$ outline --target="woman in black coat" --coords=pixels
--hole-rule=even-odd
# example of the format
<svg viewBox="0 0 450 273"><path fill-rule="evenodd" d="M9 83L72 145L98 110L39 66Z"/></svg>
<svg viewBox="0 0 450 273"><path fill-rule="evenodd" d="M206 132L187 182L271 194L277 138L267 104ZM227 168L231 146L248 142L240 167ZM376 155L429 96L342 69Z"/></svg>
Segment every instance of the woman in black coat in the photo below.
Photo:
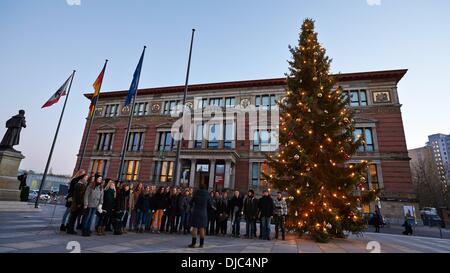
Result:
<svg viewBox="0 0 450 273"><path fill-rule="evenodd" d="M66 202L65 207L66 205L66 210L63 216L62 221L60 228L60 231L66 231L71 210L73 194L75 186L78 182L82 180L86 173L85 170L81 169L79 170L78 170L74 176L71 181L68 189L68 193L66 197Z"/></svg>
<svg viewBox="0 0 450 273"><path fill-rule="evenodd" d="M206 227L207 227L208 221L207 211L208 203L210 200L208 192L205 188L205 184L201 183L199 189L195 191L192 198L190 202L192 208L192 220L191 224L192 228L192 242L189 246L190 248L194 248L196 244L197 237L197 233L201 234L200 235L200 243L199 247L203 247Z"/></svg>

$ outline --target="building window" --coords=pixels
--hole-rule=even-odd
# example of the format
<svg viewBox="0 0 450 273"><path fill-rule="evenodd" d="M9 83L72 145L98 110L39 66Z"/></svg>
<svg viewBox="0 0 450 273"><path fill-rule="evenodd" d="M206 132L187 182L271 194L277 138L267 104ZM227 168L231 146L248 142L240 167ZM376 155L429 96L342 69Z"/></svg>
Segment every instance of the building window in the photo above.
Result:
<svg viewBox="0 0 450 273"><path fill-rule="evenodd" d="M114 117L118 115L119 104L108 104L110 105L106 105L105 110L105 117Z"/></svg>
<svg viewBox="0 0 450 273"><path fill-rule="evenodd" d="M170 151L174 150L175 142L172 137L172 135L170 131L165 131L167 132L160 132L159 134L159 138L158 151Z"/></svg>
<svg viewBox="0 0 450 273"><path fill-rule="evenodd" d="M212 106L216 106L221 107L225 106L223 104L223 99L221 98L210 98L209 101L209 105Z"/></svg>
<svg viewBox="0 0 450 273"><path fill-rule="evenodd" d="M197 109L203 109L207 107L208 105L208 99L206 98L201 99L197 100Z"/></svg>
<svg viewBox="0 0 450 273"><path fill-rule="evenodd" d="M252 173L251 177L252 181L251 180L252 187L259 187L257 186L267 187L268 183L263 174L269 174L270 170L269 166L267 162L253 162L252 165Z"/></svg>
<svg viewBox="0 0 450 273"><path fill-rule="evenodd" d="M134 116L140 116L147 115L148 111L148 103L146 102L141 102L139 103L135 103L134 114Z"/></svg>
<svg viewBox="0 0 450 273"><path fill-rule="evenodd" d="M113 133L99 133L98 135L98 139L96 147L97 152L98 151L109 151L112 149L112 145Z"/></svg>
<svg viewBox="0 0 450 273"><path fill-rule="evenodd" d="M141 151L143 148L143 139L144 133L142 132L130 132L129 135L127 150L128 151L135 151L133 152Z"/></svg>
<svg viewBox="0 0 450 273"><path fill-rule="evenodd" d="M234 121L225 121L224 132L224 149L230 149L232 148L232 144L235 139L235 125Z"/></svg>
<svg viewBox="0 0 450 273"><path fill-rule="evenodd" d="M125 167L124 172L125 180L130 181L135 181L138 179L138 175L140 162L137 160L128 160L126 161L125 162Z"/></svg>
<svg viewBox="0 0 450 273"><path fill-rule="evenodd" d="M350 106L367 106L367 95L366 90L353 90L347 91L347 90L343 92L343 95L345 99L349 96L350 98Z"/></svg>
<svg viewBox="0 0 450 273"><path fill-rule="evenodd" d="M106 172L108 163L108 160L105 160L97 159L92 161L91 173L95 174L99 174L105 177L106 176Z"/></svg>
<svg viewBox="0 0 450 273"><path fill-rule="evenodd" d="M235 107L235 97L228 97L226 98L225 99L225 106L226 108L230 108Z"/></svg>
<svg viewBox="0 0 450 273"><path fill-rule="evenodd" d="M177 106L180 102L179 100L174 100L170 101L166 101L164 104L163 113L165 115L170 115L174 114Z"/></svg>
<svg viewBox="0 0 450 273"><path fill-rule="evenodd" d="M154 177L155 177L154 181L159 180L159 182L171 182L172 180L173 166L174 162L172 161L156 161L155 164Z"/></svg>
<svg viewBox="0 0 450 273"><path fill-rule="evenodd" d="M203 124L197 124L196 127L195 138L194 143L194 147L197 148L202 148L203 132Z"/></svg>
<svg viewBox="0 0 450 273"><path fill-rule="evenodd" d="M220 124L211 124L209 125L208 144L208 148L212 148L214 149L218 148L218 142L220 130Z"/></svg>
<svg viewBox="0 0 450 273"><path fill-rule="evenodd" d="M273 151L277 150L278 146L278 140L276 131L268 130L255 130L253 134L253 151L262 151L264 152Z"/></svg>
<svg viewBox="0 0 450 273"><path fill-rule="evenodd" d="M358 147L358 151L361 152L373 152L374 150L374 144L372 130L371 128L356 128L354 132L355 140L359 139L359 138L361 135L364 139L365 143Z"/></svg>
<svg viewBox="0 0 450 273"><path fill-rule="evenodd" d="M369 172L371 185L371 189L377 190L380 188L379 185L379 181L377 169L377 165L373 164L370 164L369 167Z"/></svg>
<svg viewBox="0 0 450 273"><path fill-rule="evenodd" d="M274 95L259 95L261 96L256 96L255 101L255 105L257 108L262 106L263 107L267 107L276 106L276 96Z"/></svg>

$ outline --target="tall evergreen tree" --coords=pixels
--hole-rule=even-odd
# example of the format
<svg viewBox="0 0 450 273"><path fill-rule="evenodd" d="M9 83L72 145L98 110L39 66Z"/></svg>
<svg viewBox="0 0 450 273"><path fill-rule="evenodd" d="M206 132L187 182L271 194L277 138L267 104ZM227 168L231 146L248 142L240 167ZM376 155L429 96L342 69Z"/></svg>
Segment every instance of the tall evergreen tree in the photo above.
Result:
<svg viewBox="0 0 450 273"><path fill-rule="evenodd" d="M326 51L318 42L313 20L307 18L302 24L298 47L289 47L292 54L287 81L286 97L280 103L279 151L274 155L267 156L272 173L267 176L268 181L277 188L289 193L289 209L288 226L295 229L301 234L308 232L318 241L326 242L332 237L344 237L344 231L359 232L363 227L363 220L358 209L362 202L368 202L374 198L376 192L364 190L364 173L367 169L367 161L360 161L351 164L348 162L359 146L364 144L363 137L354 137L354 124L353 113L349 107L348 98L344 98L342 88L336 87L334 77L330 75L330 60L326 55Z"/></svg>

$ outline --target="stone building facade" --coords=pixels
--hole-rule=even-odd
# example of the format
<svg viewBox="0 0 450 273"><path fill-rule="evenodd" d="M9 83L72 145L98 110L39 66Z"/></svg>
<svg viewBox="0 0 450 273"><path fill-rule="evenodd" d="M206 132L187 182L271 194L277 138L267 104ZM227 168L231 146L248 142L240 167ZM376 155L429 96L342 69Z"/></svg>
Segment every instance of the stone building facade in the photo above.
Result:
<svg viewBox="0 0 450 273"><path fill-rule="evenodd" d="M364 134L366 143L350 161L370 160L367 178L367 188L380 188L380 196L376 203L382 208L384 217L402 219L405 204L415 206L409 161L402 121L401 108L397 90L397 85L407 71L403 70L381 71L337 74L333 76L351 99L350 105L356 112L356 134ZM195 120L189 131L190 139L182 141L179 173L181 185L197 187L199 180L207 183L210 189L236 189L244 191L250 188L259 190L269 187L260 173L270 170L266 160L266 153L273 151L272 132L273 128L259 128L247 118L245 124L245 139L236 139L236 122L228 119L216 125L199 120ZM139 89L136 101L132 125L126 154L123 180L144 182L159 185L172 185L176 146L170 133L173 123L178 119L171 115L175 106L182 101L184 86ZM92 172L99 172L108 177L116 178L130 110L123 105L127 91L103 91L98 103L82 167ZM224 109L253 106L257 109L269 109L274 106L276 100L282 99L285 93L285 78L268 79L189 85L186 104L195 111L201 111L207 105L214 105ZM374 203L364 208L366 212L373 211ZM83 138L86 136L87 120ZM92 94L85 94L89 99ZM198 132L203 132L206 139ZM224 137L218 139L218 134Z"/></svg>

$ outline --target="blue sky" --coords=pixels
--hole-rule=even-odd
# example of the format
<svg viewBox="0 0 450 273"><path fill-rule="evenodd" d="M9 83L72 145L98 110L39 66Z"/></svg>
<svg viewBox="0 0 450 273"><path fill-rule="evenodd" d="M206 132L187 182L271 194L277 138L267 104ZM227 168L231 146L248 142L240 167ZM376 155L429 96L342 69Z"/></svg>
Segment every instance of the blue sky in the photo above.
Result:
<svg viewBox="0 0 450 273"><path fill-rule="evenodd" d="M23 130L21 143L17 148L26 156L20 168L43 171L62 104L45 109L39 108L64 81L75 68L77 72L51 166L54 173L71 173L74 167L89 103L81 94L92 91L91 86L107 57L110 61L102 90L116 90L128 88L143 45L149 46L139 87L151 87L183 84L191 29L197 28L192 62L190 83L197 83L280 77L287 71L288 45L296 43L300 24L307 16L315 19L320 41L327 49L328 55L333 58L332 72L348 72L408 68L409 72L398 85L408 148L421 147L427 140L427 135L434 133L449 133L450 101L449 87L445 80L449 78L450 70L450 0L368 0L379 5L369 5L367 0L326 1L275 0L230 0L224 1L206 0L180 1L170 0L81 0L79 5L68 5L67 0L1 0L0 5L0 124L23 107L27 113L28 127Z"/></svg>

